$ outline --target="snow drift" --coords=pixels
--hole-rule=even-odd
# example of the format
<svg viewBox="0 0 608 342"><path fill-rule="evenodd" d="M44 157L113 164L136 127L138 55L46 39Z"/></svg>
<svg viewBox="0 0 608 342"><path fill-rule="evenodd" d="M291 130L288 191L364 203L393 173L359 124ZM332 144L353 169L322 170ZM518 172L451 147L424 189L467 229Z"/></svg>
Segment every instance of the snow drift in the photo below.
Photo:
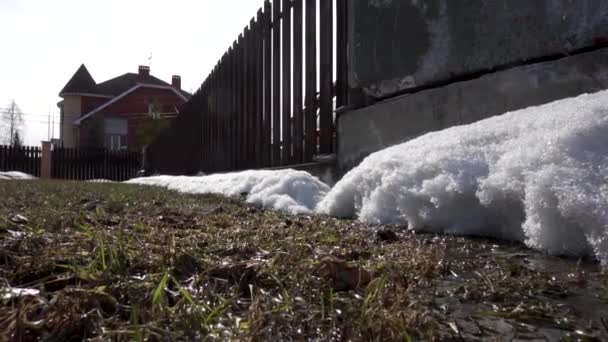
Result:
<svg viewBox="0 0 608 342"><path fill-rule="evenodd" d="M230 197L238 197L246 194L247 202L260 205L266 208L284 211L293 214L311 214L316 205L326 194L329 190L328 186L315 177L306 172L291 170L259 170L257 171L246 171L242 172L193 177L179 176L175 177L169 176L162 176L134 179L126 183L161 186L187 193L205 193L222 195Z"/></svg>
<svg viewBox="0 0 608 342"><path fill-rule="evenodd" d="M313 212L340 217L356 217L362 221L374 224L392 224L407 225L411 230L453 234L484 236L525 242L529 246L555 255L594 256L608 264L608 90L509 113L465 126L460 126L429 134L371 155L349 173L331 189L308 173L294 170L270 171L253 171L197 177L172 177L164 176L136 179L132 183L163 186L184 192L220 194L233 197L247 192L247 201L294 214L308 214Z"/></svg>
<svg viewBox="0 0 608 342"><path fill-rule="evenodd" d="M16 171L11 171L9 172L0 172L0 180L33 180L37 178L33 176L28 174Z"/></svg>
<svg viewBox="0 0 608 342"><path fill-rule="evenodd" d="M403 224L414 230L453 234L487 236L524 242L529 246L552 254L576 256L594 255L604 262L608 261L608 92L604 91L513 112L465 126L460 126L429 134L371 155L342 179L317 206L317 212L342 217L358 216L361 221L378 224Z"/></svg>

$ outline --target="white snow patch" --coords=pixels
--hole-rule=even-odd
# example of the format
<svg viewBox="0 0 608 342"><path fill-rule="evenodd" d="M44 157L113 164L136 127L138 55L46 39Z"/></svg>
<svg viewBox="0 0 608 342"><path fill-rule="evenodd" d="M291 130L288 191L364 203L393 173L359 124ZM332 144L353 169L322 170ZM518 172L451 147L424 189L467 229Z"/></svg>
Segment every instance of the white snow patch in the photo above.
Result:
<svg viewBox="0 0 608 342"><path fill-rule="evenodd" d="M33 176L22 172L15 171L11 171L9 172L0 172L0 180L33 180L37 178Z"/></svg>
<svg viewBox="0 0 608 342"><path fill-rule="evenodd" d="M429 134L371 155L342 179L317 206L316 212L342 217L358 217L361 221L378 224L405 224L412 230L465 235L487 236L526 242L527 246L558 255L583 256L593 255L608 264L608 90L594 94L562 100L549 104L508 113L465 126L460 126Z"/></svg>
<svg viewBox="0 0 608 342"><path fill-rule="evenodd" d="M181 176L159 176L134 179L126 182L133 184L151 185L160 186L186 193L205 193L222 195L230 197L238 197L243 194L247 194L247 202L263 206L265 208L284 211L293 214L311 214L315 206L329 191L329 187L317 178L304 171L290 170L261 170L193 177Z"/></svg>
<svg viewBox="0 0 608 342"><path fill-rule="evenodd" d="M356 217L366 223L407 225L411 230L453 234L487 236L524 242L529 246L555 255L594 256L608 265L608 90L505 114L469 125L450 128L440 132L435 132L373 154L352 170L330 190L328 186L306 172L290 170L270 171L252 171L196 177L180 177L160 176L132 180L127 183L154 185L189 193L211 193L234 197L247 193L247 202L295 214L319 213L340 217Z"/></svg>

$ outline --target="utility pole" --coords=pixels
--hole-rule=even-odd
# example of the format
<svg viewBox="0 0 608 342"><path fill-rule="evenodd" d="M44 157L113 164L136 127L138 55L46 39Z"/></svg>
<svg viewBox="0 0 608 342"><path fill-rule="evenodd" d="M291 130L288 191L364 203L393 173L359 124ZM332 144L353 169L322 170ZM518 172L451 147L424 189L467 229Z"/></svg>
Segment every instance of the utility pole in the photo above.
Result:
<svg viewBox="0 0 608 342"><path fill-rule="evenodd" d="M9 111L9 118L10 140L10 144L14 143L13 142L14 134L14 128L15 122L14 124L15 108L15 104L14 100L11 104Z"/></svg>

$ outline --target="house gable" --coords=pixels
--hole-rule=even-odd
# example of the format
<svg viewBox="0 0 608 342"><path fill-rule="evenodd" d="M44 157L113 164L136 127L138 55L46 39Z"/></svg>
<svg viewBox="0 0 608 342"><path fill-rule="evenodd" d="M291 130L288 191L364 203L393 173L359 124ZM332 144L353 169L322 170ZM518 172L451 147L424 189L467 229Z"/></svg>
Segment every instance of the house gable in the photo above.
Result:
<svg viewBox="0 0 608 342"><path fill-rule="evenodd" d="M73 123L79 125L84 121L99 113L109 113L113 115L125 116L141 114L148 114L148 106L151 101L156 101L161 105L160 112L177 114L176 104L183 104L189 99L180 92L172 87L142 84L139 84L130 89L99 107L84 115Z"/></svg>

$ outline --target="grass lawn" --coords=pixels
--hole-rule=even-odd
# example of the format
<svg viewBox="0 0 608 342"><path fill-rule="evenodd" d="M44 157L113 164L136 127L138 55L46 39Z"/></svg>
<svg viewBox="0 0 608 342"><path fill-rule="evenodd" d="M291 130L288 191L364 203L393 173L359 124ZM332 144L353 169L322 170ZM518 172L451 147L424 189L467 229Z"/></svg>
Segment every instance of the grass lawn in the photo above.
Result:
<svg viewBox="0 0 608 342"><path fill-rule="evenodd" d="M398 227L370 227L357 222L323 217L289 216L256 208L237 201L212 196L186 195L157 188L118 184L93 184L73 182L0 181L0 340L22 340L79 341L83 339L161 341L194 340L435 340L542 339L597 340L608 339L608 278L597 263L548 257L515 244L490 240L415 234Z"/></svg>

